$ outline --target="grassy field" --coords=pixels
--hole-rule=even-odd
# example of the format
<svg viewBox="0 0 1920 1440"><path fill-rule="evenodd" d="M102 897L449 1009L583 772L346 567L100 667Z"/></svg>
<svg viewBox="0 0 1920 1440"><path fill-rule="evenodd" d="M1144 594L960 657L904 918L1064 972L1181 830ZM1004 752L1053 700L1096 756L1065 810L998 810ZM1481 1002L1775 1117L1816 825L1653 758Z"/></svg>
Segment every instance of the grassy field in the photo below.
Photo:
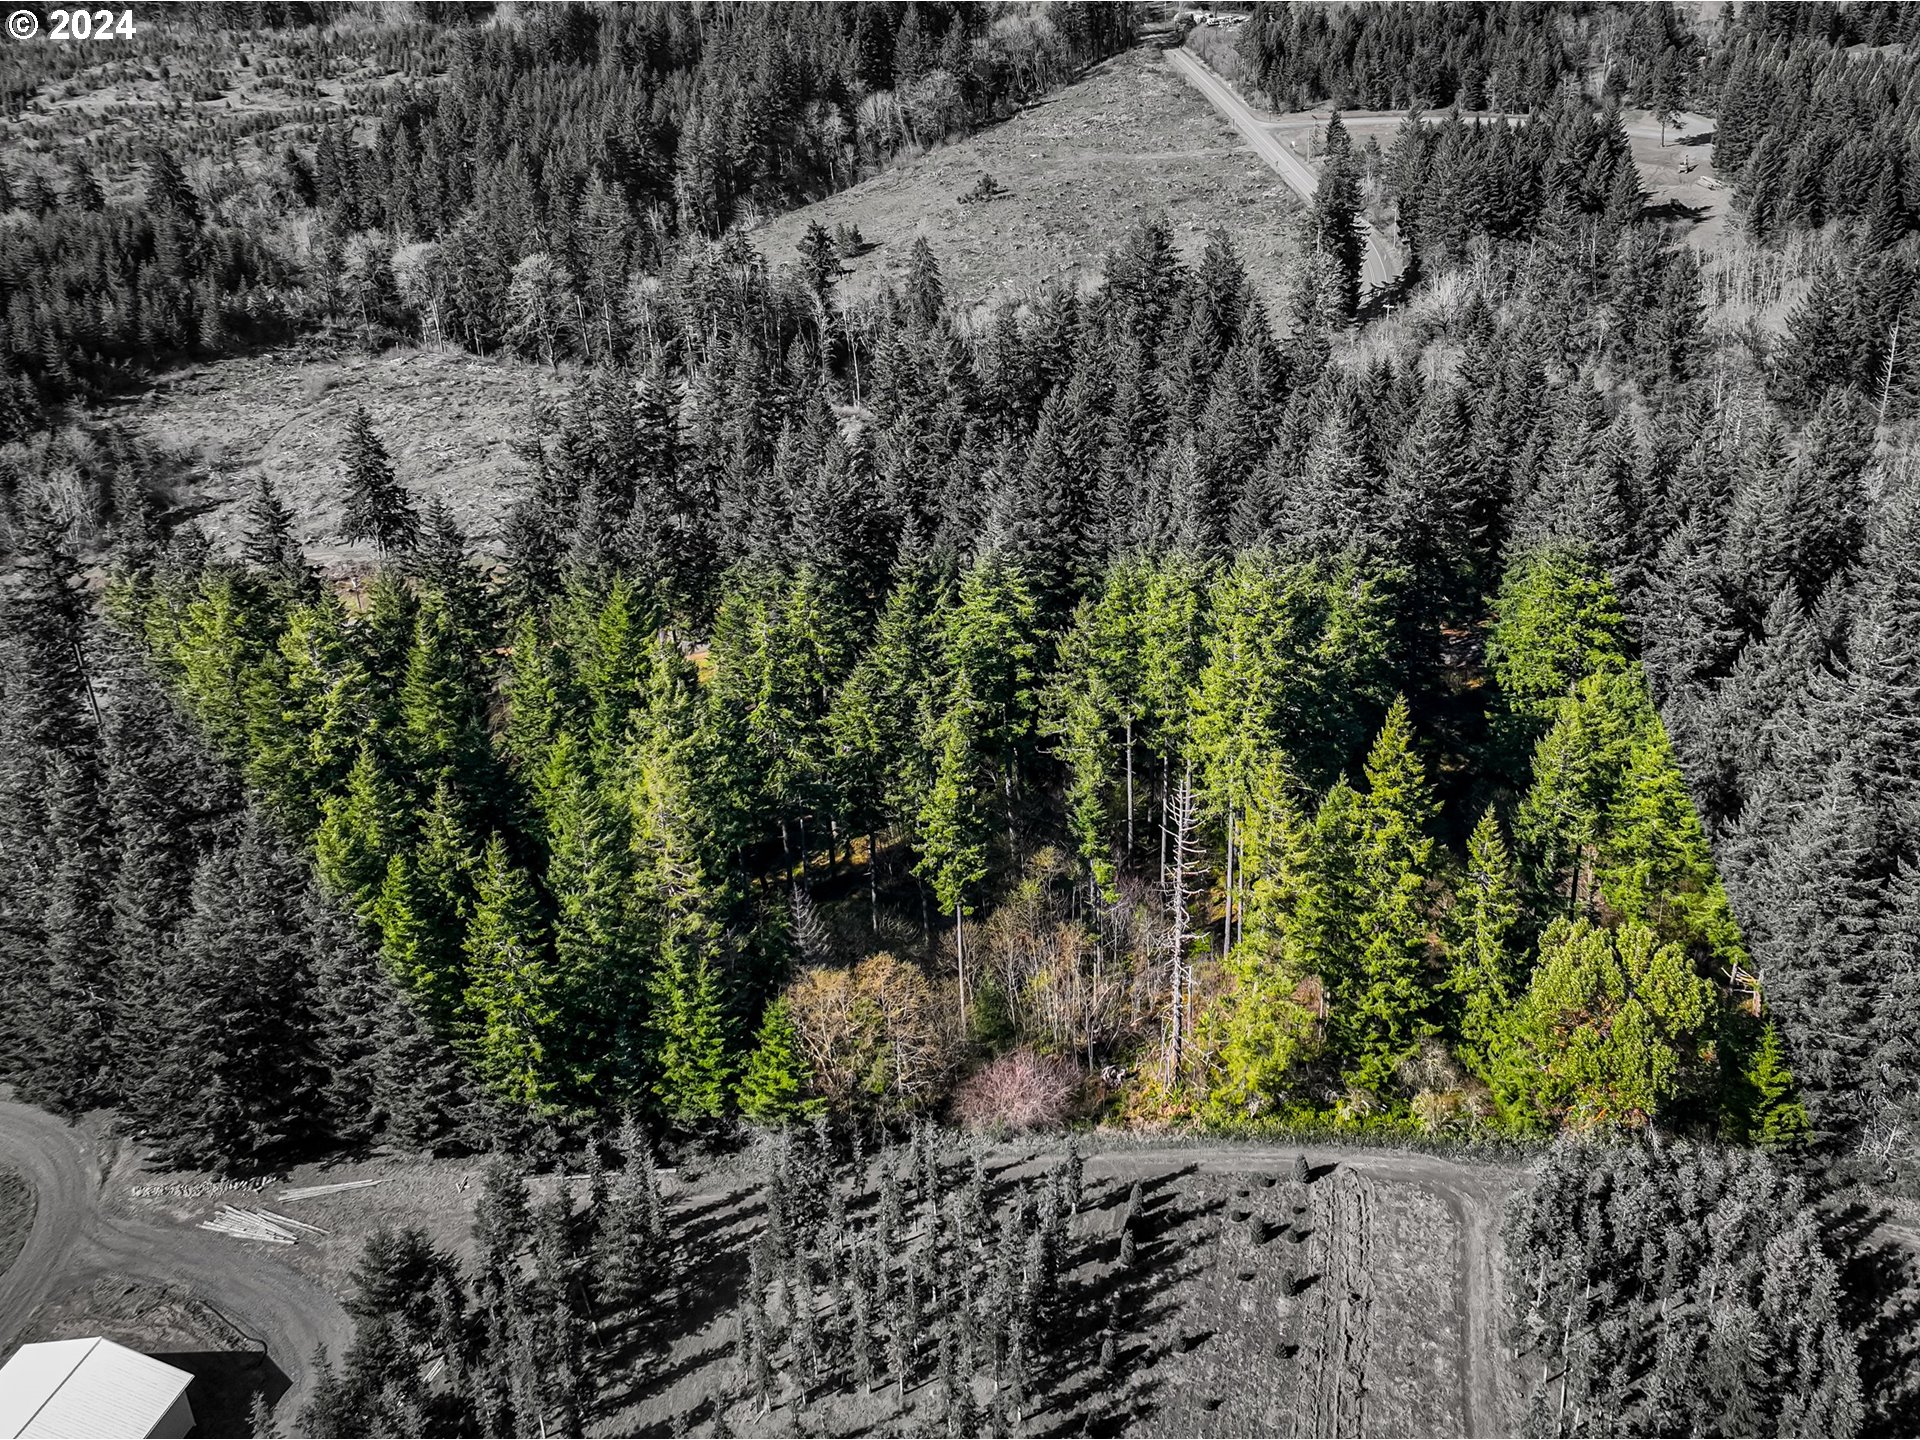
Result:
<svg viewBox="0 0 1920 1440"><path fill-rule="evenodd" d="M1298 201L1150 44L1096 65L1083 79L988 131L913 159L838 195L776 218L751 237L775 265L791 263L808 224L857 227L870 249L848 261L847 291L855 296L903 279L912 241L924 234L938 257L950 297L972 302L1028 295L1055 278L1083 284L1099 273L1101 257L1135 225L1156 213L1168 217L1183 254L1196 258L1210 230L1225 226L1272 310L1287 291ZM960 203L985 173L1006 193L988 202Z"/></svg>

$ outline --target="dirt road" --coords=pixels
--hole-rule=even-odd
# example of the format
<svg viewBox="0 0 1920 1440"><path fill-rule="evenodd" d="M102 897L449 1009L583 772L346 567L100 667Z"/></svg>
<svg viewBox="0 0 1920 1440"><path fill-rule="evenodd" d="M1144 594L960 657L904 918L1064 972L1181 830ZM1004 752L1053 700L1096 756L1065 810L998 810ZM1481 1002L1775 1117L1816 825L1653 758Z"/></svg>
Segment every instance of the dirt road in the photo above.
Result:
<svg viewBox="0 0 1920 1440"><path fill-rule="evenodd" d="M100 1158L86 1136L38 1109L0 1102L0 1162L15 1167L37 1194L33 1226L16 1263L0 1280L0 1348L17 1340L41 1305L107 1277L178 1287L262 1341L292 1385L278 1409L285 1427L312 1392L312 1355L323 1345L338 1358L351 1336L351 1323L334 1296L269 1253L184 1224L149 1223L111 1213ZM1456 1372L1465 1434L1482 1436L1512 1433L1513 1371L1500 1339L1506 1296L1499 1228L1505 1198L1526 1181L1524 1169L1401 1152L1309 1146L1304 1152L1315 1167L1336 1165L1367 1182L1424 1189L1445 1205L1457 1236L1451 1282L1460 1343ZM1301 1147L1197 1142L1120 1146L1088 1154L1088 1177L1150 1178L1191 1168L1220 1174L1285 1173ZM1057 1149L1007 1146L997 1152L1010 1163L1043 1167L1058 1160Z"/></svg>
<svg viewBox="0 0 1920 1440"><path fill-rule="evenodd" d="M1317 176L1310 166L1272 133L1272 127L1261 120L1243 98L1193 54L1181 47L1167 50L1168 62L1206 97L1260 157L1304 200L1311 201L1317 188ZM1363 288L1376 289L1391 285L1405 267L1370 223L1363 218L1360 222L1366 245L1361 276Z"/></svg>
<svg viewBox="0 0 1920 1440"><path fill-rule="evenodd" d="M1673 206L1687 221L1686 240L1697 249L1709 250L1722 241L1731 194L1713 178L1713 118L1693 112L1679 112L1665 128L1646 115L1624 120L1623 127L1648 192L1649 207ZM1194 86L1292 189L1310 202L1318 178L1290 141L1322 131L1333 113L1330 109L1276 114L1258 109L1191 51L1179 47L1166 51L1170 66ZM1397 247L1366 225L1367 247L1362 273L1363 287L1376 288L1394 283L1405 268ZM1339 112L1356 146L1369 134L1385 147L1392 143L1392 132L1406 117L1407 111L1369 110ZM1522 114L1467 115L1470 124L1523 123ZM1447 120L1447 111L1428 111L1421 118L1434 126Z"/></svg>
<svg viewBox="0 0 1920 1440"><path fill-rule="evenodd" d="M338 1357L351 1337L351 1323L335 1297L258 1249L194 1227L153 1225L109 1215L102 1210L103 1178L97 1158L80 1134L45 1112L19 1104L0 1103L0 1160L16 1168L37 1194L33 1227L15 1265L0 1281L0 1346L10 1345L45 1301L101 1278L110 1277L178 1287L261 1341L292 1385L278 1408L284 1425L312 1392L312 1355L323 1344Z"/></svg>
<svg viewBox="0 0 1920 1440"><path fill-rule="evenodd" d="M1365 1149L1193 1145L1105 1151L1087 1156L1087 1175L1142 1179L1187 1166L1234 1175L1285 1172L1303 1152L1314 1167L1335 1165L1381 1184L1416 1186L1440 1197L1458 1226L1460 1242L1455 1269L1455 1305L1465 1339L1458 1376L1467 1435L1478 1437L1512 1435L1517 1400L1510 1361L1502 1337L1507 1299L1500 1229L1506 1199L1527 1180L1523 1168L1485 1163L1465 1163L1423 1154Z"/></svg>

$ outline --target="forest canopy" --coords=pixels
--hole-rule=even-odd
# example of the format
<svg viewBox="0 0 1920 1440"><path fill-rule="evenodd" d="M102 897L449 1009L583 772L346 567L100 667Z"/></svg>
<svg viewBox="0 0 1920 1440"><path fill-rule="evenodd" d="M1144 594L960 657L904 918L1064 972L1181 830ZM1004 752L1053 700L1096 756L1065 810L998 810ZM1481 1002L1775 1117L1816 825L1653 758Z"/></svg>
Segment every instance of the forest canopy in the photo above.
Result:
<svg viewBox="0 0 1920 1440"><path fill-rule="evenodd" d="M1717 269L1646 204L1618 101L1722 106L1735 143L1771 144L1780 107L1735 106L1756 74L1869 97L1892 56L1840 75L1828 52L1902 23L1882 7L1837 7L1823 29L1758 5L1702 32L1665 11L1604 12L1583 29L1547 8L1261 7L1243 41L1276 96L1528 109L1518 124L1414 123L1370 157L1332 120L1293 295L1270 314L1224 233L1186 254L1161 216L1120 238L1097 285L961 306L924 237L896 290L843 296L835 240L816 226L796 267L769 268L738 222L849 182L899 147L908 97L958 87L930 138L980 123L1129 39L1122 12L1066 5L1021 31L967 7L820 7L786 31L746 10L553 8L526 25L455 34L439 83L383 90L354 126L318 121L273 179L322 222L307 257L259 243L164 150L144 159L141 206L28 187L7 275L13 429L1 497L20 576L7 597L4 925L8 1069L27 1094L66 1110L115 1103L183 1159L258 1164L318 1137L444 1147L626 1109L679 1134L836 1109L893 1118L941 1108L976 1075L1070 1076L1058 1113L1518 1139L1599 1128L1813 1148L1910 1179L1916 816L1915 495L1875 443L1912 419L1898 336L1916 265L1908 195L1807 213L1824 237L1777 331L1719 321ZM503 555L476 557L447 510L420 506L366 413L342 416L337 484L350 535L381 558L350 576L313 573L285 502L263 483L229 552L157 502L151 459L110 430L77 461L71 435L39 438L44 409L111 383L137 357L217 352L232 303L261 288L304 295L368 347L413 337L568 367L570 397L529 416ZM1416 264L1405 307L1389 321L1361 292L1356 234L1369 196ZM114 535L104 617L91 614L79 569L76 488ZM213 1088L142 1057L154 1033L185 1034L234 1062ZM1778 245L1782 224L1757 171L1737 183L1746 240ZM126 278L126 296L83 314L62 286L80 273ZM1569 75L1613 25L1621 57L1590 97ZM1431 94L1374 94L1376 73L1418 59ZM531 116L549 151L494 142ZM1907 176L1892 128L1861 141ZM858 123L825 149L826 106Z"/></svg>

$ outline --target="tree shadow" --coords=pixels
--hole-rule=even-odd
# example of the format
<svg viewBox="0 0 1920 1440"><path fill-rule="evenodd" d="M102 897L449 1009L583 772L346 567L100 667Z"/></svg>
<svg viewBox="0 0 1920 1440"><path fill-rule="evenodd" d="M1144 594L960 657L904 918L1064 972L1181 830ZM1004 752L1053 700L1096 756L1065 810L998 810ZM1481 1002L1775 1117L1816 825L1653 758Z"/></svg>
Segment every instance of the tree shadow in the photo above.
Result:
<svg viewBox="0 0 1920 1440"><path fill-rule="evenodd" d="M1369 321L1386 317L1405 304L1417 272L1410 263L1408 269L1388 285L1371 287L1364 292L1356 313L1356 322L1363 324Z"/></svg>
<svg viewBox="0 0 1920 1440"><path fill-rule="evenodd" d="M1832 1233L1846 1256L1841 1272L1848 1316L1858 1335L1862 1387L1872 1406L1867 1425L1873 1433L1920 1434L1920 1257L1879 1227L1891 1217L1886 1207L1855 1200L1833 1212Z"/></svg>
<svg viewBox="0 0 1920 1440"><path fill-rule="evenodd" d="M1640 214L1645 220L1683 222L1689 224L1696 224L1707 218L1711 208L1705 205L1690 205L1677 199L1671 198L1657 205L1644 206Z"/></svg>
<svg viewBox="0 0 1920 1440"><path fill-rule="evenodd" d="M153 1358L194 1376L187 1395L194 1417L196 1433L210 1436L252 1434L251 1409L255 1394L262 1395L271 1410L291 1386L287 1376L264 1350L228 1350L153 1354Z"/></svg>

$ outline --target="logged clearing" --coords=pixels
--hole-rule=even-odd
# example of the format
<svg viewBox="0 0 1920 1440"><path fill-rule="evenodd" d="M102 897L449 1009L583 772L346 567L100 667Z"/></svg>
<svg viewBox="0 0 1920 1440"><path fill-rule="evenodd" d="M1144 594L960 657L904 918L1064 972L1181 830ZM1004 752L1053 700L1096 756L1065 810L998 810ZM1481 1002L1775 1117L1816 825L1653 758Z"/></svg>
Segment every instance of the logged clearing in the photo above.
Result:
<svg viewBox="0 0 1920 1440"><path fill-rule="evenodd" d="M1518 1406L1514 1372L1501 1338L1505 1297L1498 1233L1501 1206L1521 1172L1389 1153L1310 1151L1316 1161L1307 1184L1292 1180L1293 1150L1213 1146L1093 1153L1048 1339L1048 1359L1018 1433L1165 1436L1493 1435L1511 1433ZM789 1383L769 1413L740 1394L731 1314L701 1314L650 1364L628 1406L594 1429L604 1433L683 1433L686 1423L706 1429L723 1413L733 1434L945 1433L938 1383L928 1375L902 1399L891 1385L827 1387L802 1398ZM681 1191L676 1210L699 1221L702 1296L730 1298L739 1291L761 1216L757 1187L720 1172ZM1019 1181L1035 1181L1061 1159L1057 1147L991 1154L996 1202L1010 1206ZM1141 1193L1133 1263L1123 1266L1120 1233L1134 1184ZM1101 1368L1102 1327L1112 1317L1120 1340L1111 1371ZM857 1225L876 1199L871 1193L847 1202ZM983 1408L992 1398L984 1381L976 1389Z"/></svg>
<svg viewBox="0 0 1920 1440"><path fill-rule="evenodd" d="M974 304L1002 296L1026 297L1053 279L1083 283L1100 273L1102 256L1144 219L1164 213L1187 260L1196 260L1211 229L1225 227L1273 314L1287 292L1299 205L1294 196L1151 44L1104 61L1073 85L972 137L931 151L837 195L778 217L751 237L773 264L790 264L809 223L857 228L869 249L848 259L847 292L857 295L903 281L913 240L925 234L938 259L949 297ZM985 173L1005 192L992 200L961 203Z"/></svg>
<svg viewBox="0 0 1920 1440"><path fill-rule="evenodd" d="M925 233L935 250L950 296L971 302L1031 295L1049 280L1092 281L1108 251L1142 220L1164 214L1186 259L1196 261L1212 229L1227 227L1252 279L1275 314L1289 288L1298 202L1156 49L1146 45L1102 63L1078 82L989 130L907 162L848 191L773 220L750 237L774 264L790 263L808 222L857 228L867 245L848 260L847 290L856 295L902 279L914 237ZM568 378L516 360L410 347L370 356L311 342L288 350L184 367L157 377L143 392L108 403L102 410L165 457L163 478L178 518L191 518L224 546L238 542L246 499L264 474L294 513L297 536L323 573L365 568L374 552L342 540L339 452L352 407L363 404L394 459L396 474L420 499L444 498L479 550L496 550L505 518L526 482L511 441L528 433L531 406L563 396ZM1003 191L991 201L960 203L986 173Z"/></svg>
<svg viewBox="0 0 1920 1440"><path fill-rule="evenodd" d="M1498 1229L1504 1200L1528 1179L1522 1169L1386 1151L1307 1149L1309 1179L1294 1179L1295 1148L1194 1142L1142 1145L1088 1136L1082 1204L1069 1222L1058 1293L1018 1433L1117 1435L1485 1435L1513 1433L1517 1378L1502 1340L1506 1289ZM292 1384L279 1417L287 1425L310 1390L314 1344L344 1348L338 1307L369 1236L380 1227L418 1226L464 1262L472 1260L471 1223L483 1162L371 1159L303 1167L263 1185L146 1169L137 1149L103 1154L80 1132L8 1113L43 1185L73 1196L68 1217L84 1240L47 1253L43 1303L14 1316L14 1339L106 1333L145 1349L201 1355L238 1368L205 1377L227 1406ZM708 1434L723 1417L734 1434L946 1433L933 1354L920 1355L913 1386L832 1381L798 1394L784 1357L776 1402L763 1414L740 1373L735 1318L753 1245L768 1223L763 1186L772 1152L759 1143L729 1158L689 1159L662 1175L671 1274L636 1333L603 1335L621 1359L588 1427L588 1434ZM1065 1154L1055 1141L981 1151L991 1215L1032 1197ZM226 1206L266 1209L319 1228L291 1246L253 1243L200 1229ZM854 1194L843 1168L840 1191L854 1235L878 1223L872 1165L866 1190ZM942 1160L949 1207L972 1162L951 1137ZM913 1206L898 1245L903 1256L926 1244L924 1210ZM286 1192L367 1180L381 1183L287 1198ZM1103 1367L1103 1329L1112 1322L1117 1342ZM1131 1248L1120 1239L1138 1186ZM560 1182L549 1175L533 1181L535 1202ZM982 1407L993 1398L985 1377L976 1383Z"/></svg>
<svg viewBox="0 0 1920 1440"><path fill-rule="evenodd" d="M512 444L530 433L529 416L535 402L559 400L568 388L568 377L513 360L423 349L400 349L376 355L282 352L199 365L161 375L145 392L107 405L103 414L149 444L164 457L165 480L174 509L226 545L238 540L247 500L264 474L294 513L296 535L323 571L372 562L371 547L347 547L340 534L344 501L339 460L345 427L355 405L364 405L393 458L396 475L422 505L436 495L447 503L477 548L494 549L512 502L527 484Z"/></svg>

